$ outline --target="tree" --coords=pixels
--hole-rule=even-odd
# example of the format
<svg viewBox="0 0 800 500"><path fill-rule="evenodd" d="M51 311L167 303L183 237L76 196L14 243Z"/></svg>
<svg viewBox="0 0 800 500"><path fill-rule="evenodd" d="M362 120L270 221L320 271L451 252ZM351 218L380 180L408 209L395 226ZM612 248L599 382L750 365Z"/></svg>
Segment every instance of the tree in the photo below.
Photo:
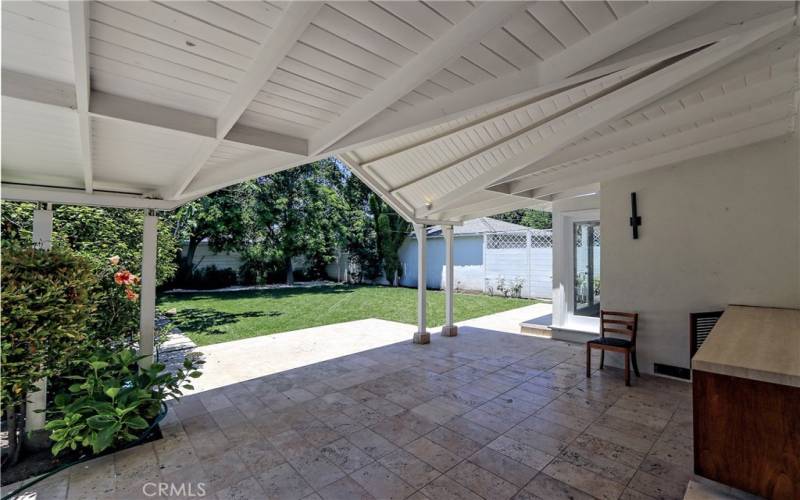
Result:
<svg viewBox="0 0 800 500"><path fill-rule="evenodd" d="M550 212L533 209L520 209L493 216L496 219L537 229L548 229L552 228L552 215Z"/></svg>
<svg viewBox="0 0 800 500"><path fill-rule="evenodd" d="M333 160L323 160L262 177L245 184L249 192L245 209L248 239L253 253L280 266L285 272L285 283L294 284L293 257L305 256L314 271L319 272L324 265L333 260L337 246L343 239L343 212L346 205L339 194L343 180L342 173Z"/></svg>
<svg viewBox="0 0 800 500"><path fill-rule="evenodd" d="M374 194L370 194L370 201L371 212L374 219L377 251L383 264L383 269L387 280L394 286L398 286L399 279L402 275L402 268L398 253L400 247L411 230L411 224L404 219Z"/></svg>
<svg viewBox="0 0 800 500"><path fill-rule="evenodd" d="M184 263L184 271L192 272L196 249L203 240L207 239L210 248L215 252L241 250L246 244L244 240L245 230L243 211L243 207L246 201L247 192L242 185L237 185L214 192L179 208L176 214L175 234L183 240L188 240L187 253Z"/></svg>

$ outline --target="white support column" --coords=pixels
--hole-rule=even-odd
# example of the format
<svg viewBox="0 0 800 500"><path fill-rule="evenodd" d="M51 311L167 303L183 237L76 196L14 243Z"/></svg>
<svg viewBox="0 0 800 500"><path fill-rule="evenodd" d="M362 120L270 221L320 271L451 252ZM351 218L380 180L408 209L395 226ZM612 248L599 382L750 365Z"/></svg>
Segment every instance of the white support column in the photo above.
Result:
<svg viewBox="0 0 800 500"><path fill-rule="evenodd" d="M445 246L445 325L442 330L441 335L444 337L453 337L457 335L457 326L454 325L454 316L453 312L454 300L454 229L452 225L443 225L443 231Z"/></svg>
<svg viewBox="0 0 800 500"><path fill-rule="evenodd" d="M154 211L147 209L145 213L143 227L143 237L141 283L140 304L140 329L139 354L149 356L140 361L141 366L148 367L153 362L155 326L155 306L157 238L157 223L158 219Z"/></svg>
<svg viewBox="0 0 800 500"><path fill-rule="evenodd" d="M427 233L425 224L414 224L414 228L416 236L418 248L418 302L417 306L418 312L418 329L413 338L413 342L417 344L428 344L430 341L430 334L427 330L426 325L427 321L426 308L426 267Z"/></svg>
<svg viewBox="0 0 800 500"><path fill-rule="evenodd" d="M45 425L45 413L36 410L45 410L47 401L47 379L43 378L35 382L38 390L28 395L28 402L26 406L26 430L31 431L36 431L43 430ZM44 208L35 209L33 215L33 226L32 235L33 245L44 250L50 250L52 246L52 238L53 218L52 205L49 204Z"/></svg>

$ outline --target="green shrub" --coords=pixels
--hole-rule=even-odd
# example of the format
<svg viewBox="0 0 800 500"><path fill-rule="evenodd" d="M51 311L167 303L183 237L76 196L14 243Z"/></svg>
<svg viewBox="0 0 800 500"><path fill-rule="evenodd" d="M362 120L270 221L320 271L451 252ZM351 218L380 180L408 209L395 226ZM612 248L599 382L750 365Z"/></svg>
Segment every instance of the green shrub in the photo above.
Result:
<svg viewBox="0 0 800 500"><path fill-rule="evenodd" d="M176 398L182 395L181 389L194 389L187 381L202 374L196 369L204 361L196 361L186 358L182 369L177 370L175 374L164 372L164 365L156 363L147 368L141 368L137 362L145 356L138 356L132 348L116 352L101 350L80 362L81 370L67 377L72 382L67 391L55 396L55 409L49 412L53 419L47 423L46 429L51 431L50 437L53 441L52 454L57 455L67 449L89 448L93 454L136 440L151 424L160 411L162 403L168 397Z"/></svg>
<svg viewBox="0 0 800 500"><path fill-rule="evenodd" d="M2 247L2 368L2 403L4 407L20 407L28 393L36 390L35 384L40 378L58 376L66 367L68 362L80 349L80 345L85 340L94 309L89 292L98 285L90 261L68 249L56 248L49 251L7 243Z"/></svg>

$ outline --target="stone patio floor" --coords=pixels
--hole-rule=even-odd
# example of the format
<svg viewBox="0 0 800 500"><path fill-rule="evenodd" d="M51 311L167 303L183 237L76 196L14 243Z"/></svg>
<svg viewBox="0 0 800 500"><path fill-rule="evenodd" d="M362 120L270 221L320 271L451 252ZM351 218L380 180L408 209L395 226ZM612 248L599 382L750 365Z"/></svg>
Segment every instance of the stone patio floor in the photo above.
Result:
<svg viewBox="0 0 800 500"><path fill-rule="evenodd" d="M608 368L585 378L585 351L582 346L485 328L492 321L482 318L472 326L462 325L455 339L433 335L430 345L411 344L412 326L375 320L334 325L329 339L317 339L296 361L285 357L295 351L282 347L270 351L262 345L282 346L280 333L240 347L222 343L212 348L235 353L233 365L209 367L209 372L228 375L210 376L203 388L173 404L162 426L163 439L76 466L36 485L19 498L60 499L197 498L236 499L479 499L614 499L681 498L692 475L691 385L645 375L625 388L620 370ZM252 378L254 365L269 373Z"/></svg>

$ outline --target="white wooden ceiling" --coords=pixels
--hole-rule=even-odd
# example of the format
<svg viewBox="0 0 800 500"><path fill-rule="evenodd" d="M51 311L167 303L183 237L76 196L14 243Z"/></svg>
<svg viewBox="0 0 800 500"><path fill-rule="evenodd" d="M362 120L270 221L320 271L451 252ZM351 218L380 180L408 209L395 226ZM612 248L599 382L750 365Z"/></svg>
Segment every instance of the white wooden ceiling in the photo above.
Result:
<svg viewBox="0 0 800 500"><path fill-rule="evenodd" d="M412 220L453 221L590 193L604 179L788 133L795 125L799 49L792 2L388 2L136 1L50 2L2 2L2 164L3 196L45 201L82 200L88 203L166 208L237 182L335 154L402 215Z"/></svg>

